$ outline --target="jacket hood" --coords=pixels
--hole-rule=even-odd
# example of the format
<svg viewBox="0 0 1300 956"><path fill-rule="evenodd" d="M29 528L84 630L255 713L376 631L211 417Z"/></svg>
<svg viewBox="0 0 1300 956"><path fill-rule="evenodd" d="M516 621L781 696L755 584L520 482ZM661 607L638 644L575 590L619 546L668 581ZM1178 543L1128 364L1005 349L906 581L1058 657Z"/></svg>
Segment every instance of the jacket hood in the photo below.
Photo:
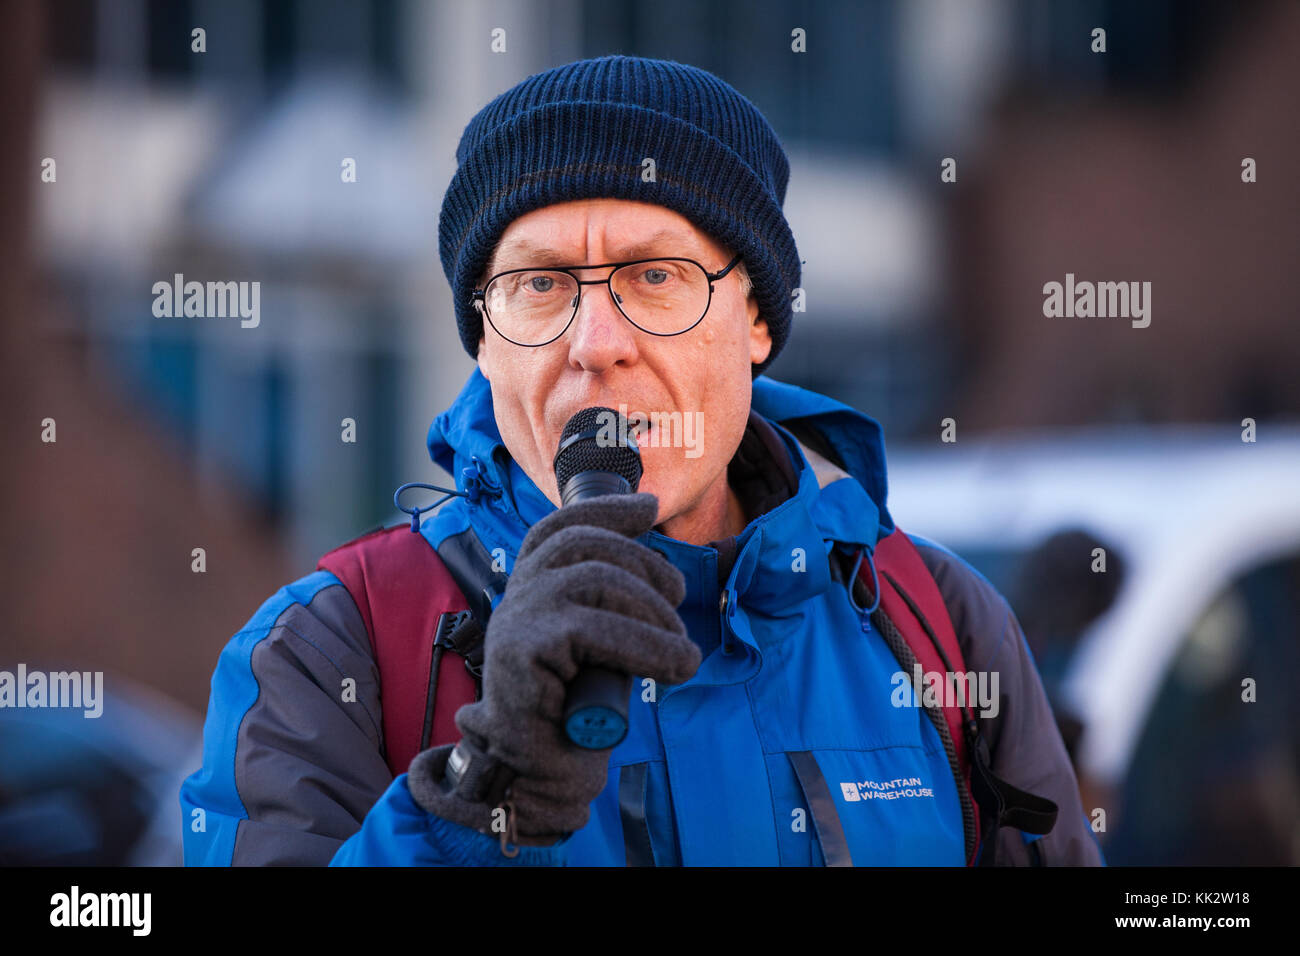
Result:
<svg viewBox="0 0 1300 956"><path fill-rule="evenodd" d="M847 473L859 483L879 510L882 535L894 530L886 508L887 484L883 430L876 420L827 396L761 375L753 381L752 408L773 424L808 425L820 432L835 450ZM496 425L489 384L476 366L454 403L433 421L426 440L432 460L456 477L477 458L484 465L492 464L493 477L500 476L506 462L513 464ZM534 521L555 508L543 495L546 505ZM541 495L532 480L524 478L534 494ZM525 509L535 501L519 502ZM523 476L523 471L514 465L513 469Z"/></svg>
<svg viewBox="0 0 1300 956"><path fill-rule="evenodd" d="M752 519L736 540L737 555L725 586L732 603L774 617L795 613L799 603L831 586L825 558L836 543L850 549L873 548L878 539L894 530L885 503L887 489L882 428L874 419L824 395L760 376L753 383L751 410L772 424L790 459L799 487L787 501ZM419 528L432 545L471 526L488 551L503 557L508 574L528 528L556 509L506 450L495 420L489 383L476 367L455 402L430 425L428 445L432 460L453 475L463 498L452 500ZM637 540L663 553L686 576L688 596L682 607L696 607L699 628L717 628L706 619L716 619L720 598L717 549L679 541L652 530ZM843 469L809 450L794 435L815 433ZM803 563L809 574L791 574L792 554Z"/></svg>

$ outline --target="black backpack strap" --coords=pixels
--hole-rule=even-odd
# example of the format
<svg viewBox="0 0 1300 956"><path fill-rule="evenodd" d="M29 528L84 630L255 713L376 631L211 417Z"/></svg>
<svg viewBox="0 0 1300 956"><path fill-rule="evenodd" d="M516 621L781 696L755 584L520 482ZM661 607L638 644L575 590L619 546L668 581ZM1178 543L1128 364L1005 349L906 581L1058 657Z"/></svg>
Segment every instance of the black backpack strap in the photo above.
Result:
<svg viewBox="0 0 1300 956"><path fill-rule="evenodd" d="M485 630L494 602L504 592L508 579L508 575L493 568L493 559L471 527L461 532L447 537L437 546L437 552L451 575L463 592L470 610Z"/></svg>
<svg viewBox="0 0 1300 956"><path fill-rule="evenodd" d="M481 689L484 638L494 603L504 591L509 576L493 568L493 559L471 527L445 538L436 549L440 558L465 598L470 612L468 617L462 617L439 638L445 648L466 658L466 666Z"/></svg>
<svg viewBox="0 0 1300 956"><path fill-rule="evenodd" d="M474 679L477 699L481 699L485 633L494 600L503 591L509 576L493 570L491 557L471 528L443 540L436 550L439 557L468 604L468 610L440 614L435 628L420 749L426 749L430 744L436 707L438 677L443 654L447 651L464 658L466 668Z"/></svg>
<svg viewBox="0 0 1300 956"><path fill-rule="evenodd" d="M461 655L460 643L470 643L477 639L481 643L480 629L469 610L454 612L444 612L440 614L435 629L423 727L419 749L422 751L430 746L437 699L437 686L442 656L447 649ZM467 669L478 678L466 659Z"/></svg>
<svg viewBox="0 0 1300 956"><path fill-rule="evenodd" d="M976 799L985 815L982 823L984 848L980 855L979 866L995 866L997 834L1000 826L1009 826L1029 834L1044 835L1052 830L1058 814L1058 807L1053 801L1020 789L994 774L991 769L991 758L986 739L978 733L975 721L971 720L967 725L966 735L971 761L971 784Z"/></svg>

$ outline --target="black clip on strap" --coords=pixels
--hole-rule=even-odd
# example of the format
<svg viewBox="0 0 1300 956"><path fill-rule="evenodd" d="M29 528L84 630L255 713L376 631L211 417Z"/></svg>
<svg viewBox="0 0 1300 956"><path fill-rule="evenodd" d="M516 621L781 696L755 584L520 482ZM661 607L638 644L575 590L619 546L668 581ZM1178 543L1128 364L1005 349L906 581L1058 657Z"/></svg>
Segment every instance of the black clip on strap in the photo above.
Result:
<svg viewBox="0 0 1300 956"><path fill-rule="evenodd" d="M971 779L974 796L982 812L982 848L978 866L995 866L997 836L1000 826L1010 826L1027 833L1042 835L1050 832L1055 823L1059 809L1054 802L1015 787L993 773L991 769L991 757L986 740L979 733L976 721L972 719L966 723L966 737L972 770Z"/></svg>

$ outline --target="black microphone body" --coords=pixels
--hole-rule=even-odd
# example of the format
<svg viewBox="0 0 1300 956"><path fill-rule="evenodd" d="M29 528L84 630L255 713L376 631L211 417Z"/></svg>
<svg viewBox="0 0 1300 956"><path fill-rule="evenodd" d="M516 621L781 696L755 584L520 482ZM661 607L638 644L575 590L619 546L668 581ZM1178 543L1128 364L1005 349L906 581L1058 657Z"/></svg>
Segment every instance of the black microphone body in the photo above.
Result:
<svg viewBox="0 0 1300 956"><path fill-rule="evenodd" d="M612 408L592 407L577 412L565 426L554 461L562 506L603 495L636 493L642 472L639 450L635 442L627 442L629 431L625 418ZM563 717L566 734L574 744L589 749L602 749L615 746L625 738L628 726L628 706L633 677L607 668L583 667L568 687Z"/></svg>

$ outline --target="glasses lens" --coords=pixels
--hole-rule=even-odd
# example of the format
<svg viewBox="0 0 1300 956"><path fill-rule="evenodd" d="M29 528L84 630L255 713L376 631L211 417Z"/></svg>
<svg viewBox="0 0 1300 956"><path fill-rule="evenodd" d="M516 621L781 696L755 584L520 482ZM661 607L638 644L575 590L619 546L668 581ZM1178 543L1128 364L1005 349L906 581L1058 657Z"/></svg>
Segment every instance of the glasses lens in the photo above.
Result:
<svg viewBox="0 0 1300 956"><path fill-rule="evenodd" d="M654 334L670 335L683 332L698 322L708 306L710 294L707 276L700 265L690 261L667 259L636 263L618 268L611 277L611 287L624 314L639 328Z"/></svg>
<svg viewBox="0 0 1300 956"><path fill-rule="evenodd" d="M490 321L502 336L522 345L538 345L546 343L562 332L573 314L579 287L573 276L563 272L539 270L512 273L495 278L485 291L486 310Z"/></svg>

